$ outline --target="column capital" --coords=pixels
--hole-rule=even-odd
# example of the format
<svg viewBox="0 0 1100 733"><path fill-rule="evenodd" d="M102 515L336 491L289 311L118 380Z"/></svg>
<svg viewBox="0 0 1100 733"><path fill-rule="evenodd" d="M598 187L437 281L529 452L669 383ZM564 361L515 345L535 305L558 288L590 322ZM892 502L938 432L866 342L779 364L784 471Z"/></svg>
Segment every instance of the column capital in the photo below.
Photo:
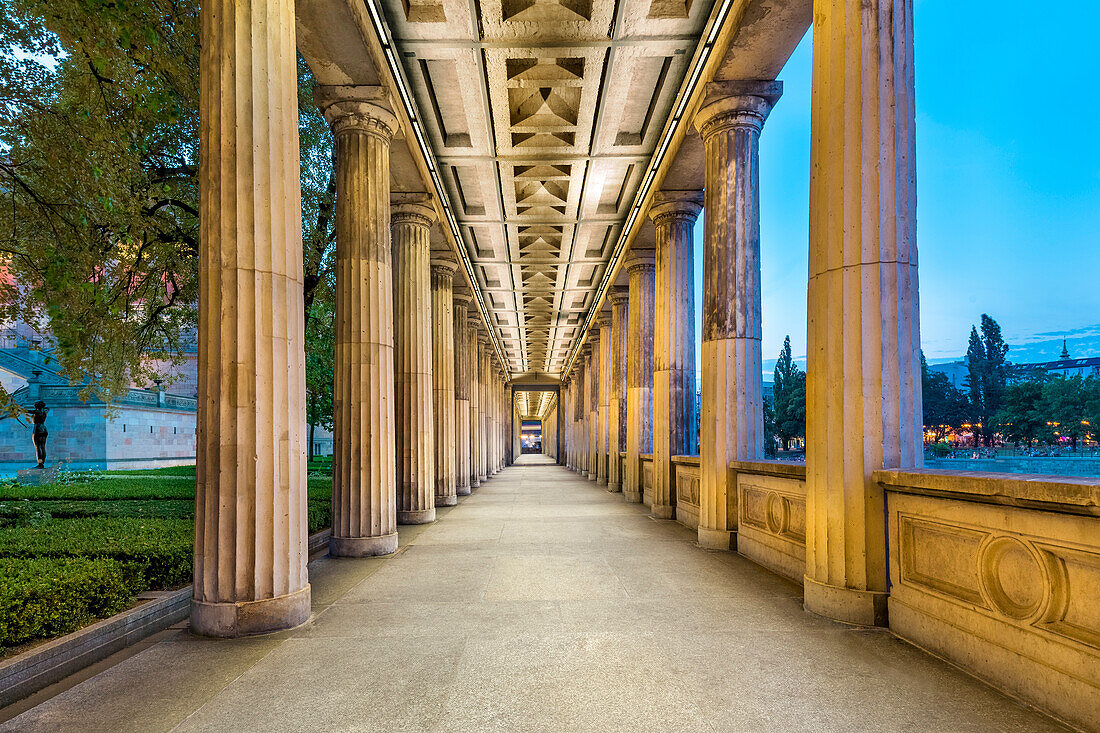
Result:
<svg viewBox="0 0 1100 733"><path fill-rule="evenodd" d="M329 123L335 135L351 131L362 132L377 136L388 142L400 131L399 121L389 109L389 95L385 88L380 86L354 85L326 85L317 87L314 94L314 100Z"/></svg>
<svg viewBox="0 0 1100 733"><path fill-rule="evenodd" d="M430 194L418 194L396 193L391 195L391 224L408 224L421 226L428 228L433 224L436 218L435 211L431 204L432 200Z"/></svg>
<svg viewBox="0 0 1100 733"><path fill-rule="evenodd" d="M689 224L694 223L703 206L703 191L662 190L655 193L648 214L655 224L660 225L678 220Z"/></svg>
<svg viewBox="0 0 1100 733"><path fill-rule="evenodd" d="M625 262L628 273L632 273L636 270L641 269L646 269L652 272L655 268L655 250L651 248L647 249L636 249L632 247L626 257Z"/></svg>
<svg viewBox="0 0 1100 733"><path fill-rule="evenodd" d="M472 302L472 293L471 295L471 305L468 312L467 318L469 327L474 330L474 337L476 338L477 331L481 330L482 322L480 311Z"/></svg>
<svg viewBox="0 0 1100 733"><path fill-rule="evenodd" d="M487 333L483 329L476 334L476 339L480 347L484 350L489 342L489 338Z"/></svg>
<svg viewBox="0 0 1100 733"><path fill-rule="evenodd" d="M432 257L430 260L430 266L432 275L437 276L441 275L452 276L457 269L457 263L444 257Z"/></svg>
<svg viewBox="0 0 1100 733"><path fill-rule="evenodd" d="M609 308L605 308L598 313L596 318L596 322L601 329L606 328L610 328L612 325L613 314Z"/></svg>
<svg viewBox="0 0 1100 733"><path fill-rule="evenodd" d="M609 298L613 307L623 306L627 304L629 300L629 287L625 286L613 286L609 294ZM630 265L628 265L628 272L630 268Z"/></svg>
<svg viewBox="0 0 1100 733"><path fill-rule="evenodd" d="M694 125L704 140L717 133L735 127L750 127L759 132L774 105L782 95L784 85L779 81L750 81L737 81L711 82L707 84L703 103L694 118Z"/></svg>
<svg viewBox="0 0 1100 733"><path fill-rule="evenodd" d="M587 339L592 348L594 349L598 348L599 343L600 339L600 333L599 329L590 329L588 333Z"/></svg>
<svg viewBox="0 0 1100 733"><path fill-rule="evenodd" d="M468 307L472 299L472 294L468 289L463 286L456 286L453 291L452 298L454 304Z"/></svg>

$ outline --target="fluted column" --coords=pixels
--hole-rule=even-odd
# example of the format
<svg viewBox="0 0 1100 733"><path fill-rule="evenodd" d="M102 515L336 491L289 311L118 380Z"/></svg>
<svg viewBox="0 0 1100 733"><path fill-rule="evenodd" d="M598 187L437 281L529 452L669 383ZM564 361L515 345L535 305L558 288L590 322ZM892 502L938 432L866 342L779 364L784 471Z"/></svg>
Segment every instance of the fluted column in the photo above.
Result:
<svg viewBox="0 0 1100 733"><path fill-rule="evenodd" d="M481 459L480 410L481 395L478 332L481 321L476 305L473 303L468 313L467 357L469 366L470 382L470 440L471 454L470 479L472 488L478 488L481 483L480 465Z"/></svg>
<svg viewBox="0 0 1100 733"><path fill-rule="evenodd" d="M453 279L457 264L447 259L433 259L431 263L432 323L432 337L434 404L435 506L452 506L457 504L456 477L455 361L454 338Z"/></svg>
<svg viewBox="0 0 1100 733"><path fill-rule="evenodd" d="M576 453L576 471L584 477L586 471L588 450L587 423L588 404L587 377L587 352L591 349L587 343L582 348L581 353L578 357L575 369L577 376L577 389L574 406L574 421L576 429L577 440Z"/></svg>
<svg viewBox="0 0 1100 733"><path fill-rule="evenodd" d="M336 287L333 458L333 533L329 543L331 555L356 557L389 554L397 550L394 397L394 347L389 175L389 144L398 122L388 111L374 103L382 98L379 88L363 87L351 98L347 87L330 87L319 90L318 101L333 128L336 142L337 189L336 208Z"/></svg>
<svg viewBox="0 0 1100 733"><path fill-rule="evenodd" d="M479 402L478 427L479 461L477 468L480 483L486 481L490 474L488 470L491 448L489 444L488 413L492 398L492 386L489 378L488 335L483 331L478 333L477 340L477 356L479 393L481 398Z"/></svg>
<svg viewBox="0 0 1100 733"><path fill-rule="evenodd" d="M630 327L628 336L626 434L623 495L628 502L639 503L643 501L643 485L640 456L653 451L653 376L655 261L652 251L640 250L631 252L627 261L629 284L628 320Z"/></svg>
<svg viewBox="0 0 1100 733"><path fill-rule="evenodd" d="M596 481L598 485L608 485L609 464L610 403L611 377L610 351L611 345L612 314L608 308L598 313L597 320L600 335L599 344L599 362L597 404L596 457Z"/></svg>
<svg viewBox="0 0 1100 733"><path fill-rule="evenodd" d="M453 295L455 399L455 453L456 495L462 496L471 494L470 473L471 464L470 439L470 387L468 310L471 297L469 292L456 290Z"/></svg>
<svg viewBox="0 0 1100 733"><path fill-rule="evenodd" d="M310 590L306 569L306 510L304 333L295 33L294 24L277 22L294 16L293 0L212 1L201 3L202 45L200 60L200 142L199 381L194 575L191 626L198 634L236 636L298 626L310 617Z"/></svg>
<svg viewBox="0 0 1100 733"><path fill-rule="evenodd" d="M759 460L764 457L761 318L759 192L759 138L764 122L782 90L781 82L722 82L708 84L706 101L694 121L705 143L705 209L700 456L701 475L698 537L701 546L714 549L735 548L737 487L728 484L730 460Z"/></svg>
<svg viewBox="0 0 1100 733"><path fill-rule="evenodd" d="M696 437L693 424L695 392L694 367L695 322L693 272L693 227L702 203L702 193L694 192L658 192L649 213L656 226L656 245L654 359L653 498L652 515L659 518L675 518L676 499L671 457L696 453Z"/></svg>
<svg viewBox="0 0 1100 733"><path fill-rule="evenodd" d="M397 516L398 524L419 524L435 521L435 469L430 264L429 230L434 218L434 210L422 203L400 203L392 207L395 317L395 359L398 499Z"/></svg>
<svg viewBox="0 0 1100 733"><path fill-rule="evenodd" d="M627 401L626 396L626 383L628 344L628 288L617 286L612 288L609 298L612 305L612 326L608 337L609 351L610 379L608 445L609 466L608 475L608 492L622 492L623 483L621 453L625 450Z"/></svg>
<svg viewBox="0 0 1100 733"><path fill-rule="evenodd" d="M888 587L883 490L871 479L874 469L922 466L922 423L917 262L912 3L889 0L816 0L813 54L807 394L807 535L805 608L830 618L858 624L885 624Z"/></svg>

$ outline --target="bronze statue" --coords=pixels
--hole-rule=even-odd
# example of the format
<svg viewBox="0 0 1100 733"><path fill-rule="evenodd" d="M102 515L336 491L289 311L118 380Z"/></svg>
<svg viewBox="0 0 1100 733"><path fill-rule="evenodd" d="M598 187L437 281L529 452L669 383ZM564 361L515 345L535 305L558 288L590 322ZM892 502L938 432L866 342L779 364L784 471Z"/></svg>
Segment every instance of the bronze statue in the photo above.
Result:
<svg viewBox="0 0 1100 733"><path fill-rule="evenodd" d="M45 468L46 453L46 445L48 432L44 424L47 416L48 410L44 402L40 400L35 403L35 408L32 414L34 425L32 437L35 447L38 463L36 468L42 469Z"/></svg>

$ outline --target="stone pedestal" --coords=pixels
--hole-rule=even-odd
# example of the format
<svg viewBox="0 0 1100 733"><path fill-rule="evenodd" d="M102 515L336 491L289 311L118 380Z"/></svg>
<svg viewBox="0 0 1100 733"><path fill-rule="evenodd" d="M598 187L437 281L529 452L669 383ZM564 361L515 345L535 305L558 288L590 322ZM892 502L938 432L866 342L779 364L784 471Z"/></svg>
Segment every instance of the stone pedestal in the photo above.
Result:
<svg viewBox="0 0 1100 733"><path fill-rule="evenodd" d="M610 294L612 309L612 325L608 339L609 343L610 383L608 443L609 468L608 473L608 492L618 492L622 490L623 484L621 453L625 450L627 401L626 397L628 342L628 287L614 287Z"/></svg>
<svg viewBox="0 0 1100 733"><path fill-rule="evenodd" d="M461 496L469 495L471 491L470 475L471 469L470 406L470 369L468 311L471 295L464 289L460 292L456 290L453 295L455 399L455 451L456 495Z"/></svg>
<svg viewBox="0 0 1100 733"><path fill-rule="evenodd" d="M655 317L654 333L653 420L653 517L674 519L676 498L671 460L673 456L695 454L697 449L694 425L695 382L694 375L695 331L693 237L694 224L702 203L702 192L664 191L657 193L649 214L656 226Z"/></svg>
<svg viewBox="0 0 1100 733"><path fill-rule="evenodd" d="M326 87L318 95L318 102L333 128L336 141L337 190L336 209L336 285L333 462L333 531L329 552L336 556L366 556L393 553L397 547L395 506L396 482L393 448L395 437L393 402L393 308L390 236L389 143L398 125L395 117L377 104L385 96L379 87Z"/></svg>
<svg viewBox="0 0 1100 733"><path fill-rule="evenodd" d="M195 548L191 628L199 634L229 637L286 629L304 623L310 616L310 588L307 575L304 325L295 30L294 23L268 23L268 18L294 18L292 0L210 0L200 6L203 38L200 59L200 208L198 390Z"/></svg>
<svg viewBox="0 0 1100 733"><path fill-rule="evenodd" d="M629 281L628 320L631 328L628 336L626 437L623 492L625 501L636 503L642 502L643 491L640 455L651 454L653 443L653 376L655 259L652 250L632 251L627 262Z"/></svg>
<svg viewBox="0 0 1100 733"><path fill-rule="evenodd" d="M435 448L434 431L432 341L429 231L434 219L434 210L424 202L416 203L403 200L392 208L393 272L395 311L395 366L397 439L396 444L397 490L397 519L399 524L422 524L435 520Z"/></svg>
<svg viewBox="0 0 1100 733"><path fill-rule="evenodd" d="M597 459L596 474L597 485L607 486L609 473L610 415L611 371L611 348L612 314L609 308L600 313L597 320L600 330L599 350L600 354L597 405L598 403L597 416L596 455Z"/></svg>
<svg viewBox="0 0 1100 733"><path fill-rule="evenodd" d="M807 390L807 502L805 604L808 610L843 622L885 625L886 621L887 569L883 489L871 479L874 469L922 466L922 422L917 263L912 4L888 0L820 0L815 5L812 117Z"/></svg>
<svg viewBox="0 0 1100 733"><path fill-rule="evenodd" d="M730 460L761 460L764 456L763 398L762 380L759 191L759 139L762 126L782 89L781 82L723 82L708 84L704 104L694 120L704 142L706 163L702 356L701 362L700 491L699 544L712 549L735 549L737 489L728 481Z"/></svg>
<svg viewBox="0 0 1100 733"><path fill-rule="evenodd" d="M453 279L457 264L447 259L433 259L431 263L433 384L434 394L435 506L452 506L457 504L456 477L456 425L454 324L453 301Z"/></svg>

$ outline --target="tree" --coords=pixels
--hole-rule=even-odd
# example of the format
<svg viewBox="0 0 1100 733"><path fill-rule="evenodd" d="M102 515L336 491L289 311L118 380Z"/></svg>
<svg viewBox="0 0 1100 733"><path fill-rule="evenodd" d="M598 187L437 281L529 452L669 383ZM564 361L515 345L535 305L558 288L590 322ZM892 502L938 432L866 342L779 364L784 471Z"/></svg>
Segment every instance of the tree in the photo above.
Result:
<svg viewBox="0 0 1100 733"><path fill-rule="evenodd" d="M1046 380L1045 374L1040 373L1008 385L1004 393L1001 407L993 419L993 426L1004 438L1029 445L1042 439L1047 435L1047 419L1044 415L1043 406L1043 387Z"/></svg>
<svg viewBox="0 0 1100 733"><path fill-rule="evenodd" d="M335 366L334 331L335 296L333 278L323 279L321 286L316 289L311 305L312 315L307 323L306 338L306 397L307 421L309 426L308 447L308 460L314 459L315 429L319 426L329 430L333 430L334 370Z"/></svg>
<svg viewBox="0 0 1100 733"><path fill-rule="evenodd" d="M1003 340L999 324L985 313L981 315L981 337L976 327L972 327L966 359L968 368L967 384L975 435L986 445L992 445L993 430L990 422L999 409L1007 381L1008 368L1005 359L1008 349Z"/></svg>
<svg viewBox="0 0 1100 733"><path fill-rule="evenodd" d="M784 450L789 450L792 439L806 436L806 376L793 361L789 337L787 335L773 374L773 407L775 432Z"/></svg>
<svg viewBox="0 0 1100 733"><path fill-rule="evenodd" d="M951 383L947 375L942 372L930 370L922 350L921 356L923 423L926 430L932 430L935 443L941 441L949 428L958 430L968 419L969 411L969 402L966 395Z"/></svg>
<svg viewBox="0 0 1100 733"><path fill-rule="evenodd" d="M1088 418L1091 387L1081 375L1069 377L1057 377L1046 380L1042 387L1041 412L1047 419L1050 441L1055 442L1060 437L1070 437L1072 449L1076 452L1078 441L1091 431Z"/></svg>
<svg viewBox="0 0 1100 733"><path fill-rule="evenodd" d="M0 318L25 320L52 334L54 355L65 375L106 399L133 383L146 384L155 376L155 361L173 361L196 326L198 227L198 0L143 0L140 4L105 0L0 0L0 63L0 194L5 198L0 210L0 256L12 282L0 290ZM302 148L303 251L307 321L314 290L323 282L335 233L331 214L335 194L331 133L312 102L313 79L299 59L299 131Z"/></svg>

